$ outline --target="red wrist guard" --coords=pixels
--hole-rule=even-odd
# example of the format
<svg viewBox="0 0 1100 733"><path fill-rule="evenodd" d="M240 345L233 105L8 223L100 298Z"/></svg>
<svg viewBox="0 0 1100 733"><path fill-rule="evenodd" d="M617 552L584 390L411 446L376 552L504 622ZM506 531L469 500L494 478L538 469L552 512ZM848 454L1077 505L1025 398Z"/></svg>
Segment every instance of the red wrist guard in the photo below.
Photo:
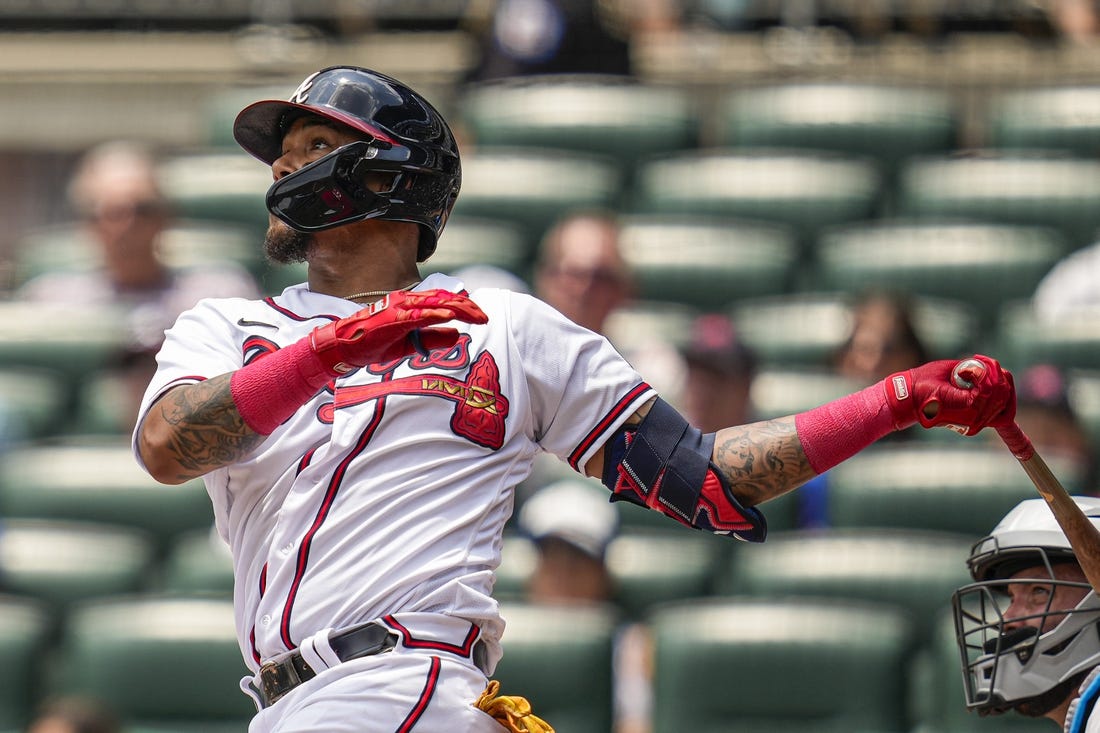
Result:
<svg viewBox="0 0 1100 733"><path fill-rule="evenodd" d="M332 380L332 376L319 356L311 347L310 339L306 337L244 366L233 374L230 381L231 395L242 418L249 428L262 435L269 435Z"/></svg>
<svg viewBox="0 0 1100 733"><path fill-rule="evenodd" d="M809 464L817 474L821 474L854 455L896 429L895 419L888 402L883 382L879 382L860 391L796 415L795 422L798 435Z"/></svg>

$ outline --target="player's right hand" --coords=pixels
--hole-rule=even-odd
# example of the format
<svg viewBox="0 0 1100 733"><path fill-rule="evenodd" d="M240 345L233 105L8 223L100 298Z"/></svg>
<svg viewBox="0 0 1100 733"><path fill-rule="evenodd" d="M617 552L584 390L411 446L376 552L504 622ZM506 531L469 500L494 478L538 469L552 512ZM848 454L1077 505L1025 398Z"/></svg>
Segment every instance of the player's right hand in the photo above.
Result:
<svg viewBox="0 0 1100 733"><path fill-rule="evenodd" d="M970 358L977 363L964 376L969 387L956 382L955 368L963 363L956 360L934 361L906 371L893 374L883 382L896 429L902 429L918 422L924 427L944 426L968 436L974 435L987 426L997 428L1013 424L1016 410L1016 397L1012 375L993 359L979 354Z"/></svg>
<svg viewBox="0 0 1100 733"><path fill-rule="evenodd" d="M311 347L328 370L335 376L346 374L359 367L401 358L419 350L450 349L456 342L460 333L454 328L426 328L433 325L455 320L477 324L487 323L487 315L467 296L438 289L417 292L397 291L389 294L352 315L315 329L310 335Z"/></svg>

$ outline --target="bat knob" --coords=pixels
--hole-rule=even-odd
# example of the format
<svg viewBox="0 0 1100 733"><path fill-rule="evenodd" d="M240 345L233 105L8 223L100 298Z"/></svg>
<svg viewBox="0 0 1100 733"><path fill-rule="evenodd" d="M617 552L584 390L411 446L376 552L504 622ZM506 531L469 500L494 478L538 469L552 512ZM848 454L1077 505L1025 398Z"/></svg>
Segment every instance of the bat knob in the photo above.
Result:
<svg viewBox="0 0 1100 733"><path fill-rule="evenodd" d="M958 387L962 389L971 389L974 385L974 380L980 379L985 370L985 366L980 360L970 358L961 361L952 369L952 382Z"/></svg>

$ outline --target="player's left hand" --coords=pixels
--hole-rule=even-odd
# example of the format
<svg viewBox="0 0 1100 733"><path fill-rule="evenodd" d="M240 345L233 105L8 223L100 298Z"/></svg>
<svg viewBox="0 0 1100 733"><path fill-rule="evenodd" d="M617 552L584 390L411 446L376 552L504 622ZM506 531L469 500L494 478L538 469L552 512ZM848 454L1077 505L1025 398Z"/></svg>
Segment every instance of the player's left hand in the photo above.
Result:
<svg viewBox="0 0 1100 733"><path fill-rule="evenodd" d="M434 325L454 320L476 324L487 323L487 315L465 295L437 289L417 292L395 291L352 315L315 329L310 335L310 346L333 375L346 374L355 368L401 358L417 351L426 352L436 349L450 349L456 342L460 333L454 328L427 328Z"/></svg>
<svg viewBox="0 0 1100 733"><path fill-rule="evenodd" d="M887 398L899 429L918 422L925 428L943 426L970 437L986 427L1003 427L1013 424L1016 410L1016 397L1012 374L991 357L976 355L964 361L950 360L935 361L890 376L885 382Z"/></svg>

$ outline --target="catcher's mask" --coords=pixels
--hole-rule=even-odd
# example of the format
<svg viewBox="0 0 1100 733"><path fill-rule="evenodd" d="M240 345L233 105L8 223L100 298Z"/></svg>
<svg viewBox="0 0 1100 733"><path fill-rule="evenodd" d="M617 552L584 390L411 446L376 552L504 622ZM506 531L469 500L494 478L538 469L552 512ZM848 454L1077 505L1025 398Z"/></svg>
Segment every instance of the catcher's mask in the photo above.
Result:
<svg viewBox="0 0 1100 733"><path fill-rule="evenodd" d="M1033 707L1042 700L1044 708L1063 701L1049 699L1057 687L1100 664L1100 600L1087 583L1062 579L1069 576L1056 572L1057 565L1076 562L1071 546L1042 498L1023 501L1004 518L989 536L975 544L967 563L975 582L956 591L952 600L957 641L961 657L967 706L983 715L1004 713L1026 703ZM1021 618L1008 616L1012 585L1029 593L1040 593L1046 604L1033 604L1031 615ZM1074 497L1092 523L1100 525L1100 498ZM1055 600L1056 596L1081 599L1070 608Z"/></svg>
<svg viewBox="0 0 1100 733"><path fill-rule="evenodd" d="M435 251L436 243L457 198L462 176L457 142L442 115L418 93L391 77L356 66L328 67L307 77L288 100L267 100L253 103L240 112L234 123L234 137L247 152L270 165L280 156L283 137L291 124L304 115L314 115L345 125L360 133L364 140L344 147L276 182L266 198L270 211L290 226L301 231L317 231L372 217L419 224L421 232L417 261L425 260ZM363 181L370 172L390 175L393 181L385 190L368 191Z"/></svg>

